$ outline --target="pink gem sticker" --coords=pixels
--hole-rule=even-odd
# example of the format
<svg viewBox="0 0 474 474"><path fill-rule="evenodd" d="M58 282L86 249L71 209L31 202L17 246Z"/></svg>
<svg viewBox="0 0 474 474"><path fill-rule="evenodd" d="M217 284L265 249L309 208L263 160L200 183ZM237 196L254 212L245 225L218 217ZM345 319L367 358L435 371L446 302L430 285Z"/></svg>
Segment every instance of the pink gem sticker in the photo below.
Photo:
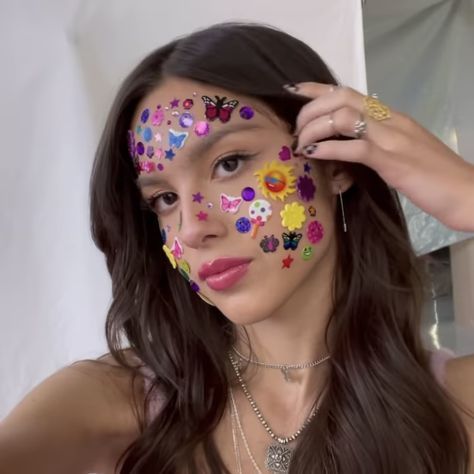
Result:
<svg viewBox="0 0 474 474"><path fill-rule="evenodd" d="M315 220L311 222L310 222L307 229L307 237L310 242L314 244L315 244L322 240L322 239L324 235L324 229L322 225L319 221Z"/></svg>
<svg viewBox="0 0 474 474"><path fill-rule="evenodd" d="M195 125L194 130L195 134L200 137L202 136L206 136L209 134L210 130L210 125L205 121L198 121Z"/></svg>

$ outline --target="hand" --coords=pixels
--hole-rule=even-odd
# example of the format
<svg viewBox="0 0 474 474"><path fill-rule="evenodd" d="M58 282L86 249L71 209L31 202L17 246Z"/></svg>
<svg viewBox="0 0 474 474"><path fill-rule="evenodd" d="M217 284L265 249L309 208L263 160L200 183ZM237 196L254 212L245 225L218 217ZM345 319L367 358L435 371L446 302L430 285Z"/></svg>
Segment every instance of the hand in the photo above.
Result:
<svg viewBox="0 0 474 474"><path fill-rule="evenodd" d="M296 85L296 90L287 90L313 99L302 107L298 116L295 133L299 136L296 152L310 158L362 163L376 171L386 183L409 198L413 203L445 224L455 230L474 231L474 166L464 160L438 139L411 118L401 113L391 110L391 117L382 121L378 121L368 116L364 109L363 95L348 87L337 87L326 84L307 82ZM361 118L361 113L367 125L366 133L358 140L354 130L355 122ZM322 142L318 141L339 135L355 138L352 140L329 140Z"/></svg>

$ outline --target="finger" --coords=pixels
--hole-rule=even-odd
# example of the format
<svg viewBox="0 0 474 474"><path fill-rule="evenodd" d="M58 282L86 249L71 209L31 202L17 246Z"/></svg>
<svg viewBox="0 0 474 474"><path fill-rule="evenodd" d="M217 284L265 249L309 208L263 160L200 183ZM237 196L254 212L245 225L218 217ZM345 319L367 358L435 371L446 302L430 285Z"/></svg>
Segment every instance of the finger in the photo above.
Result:
<svg viewBox="0 0 474 474"><path fill-rule="evenodd" d="M299 134L304 125L318 117L324 115L328 115L338 109L345 107L350 107L361 112L363 111L363 95L350 88L344 87L338 87L332 92L328 92L319 96L314 100L304 105L299 112L296 122L295 134Z"/></svg>
<svg viewBox="0 0 474 474"><path fill-rule="evenodd" d="M314 82L302 82L297 84L288 84L283 86L287 91L298 95L302 95L311 98L316 98L326 93L334 91L338 84L329 84Z"/></svg>
<svg viewBox="0 0 474 474"><path fill-rule="evenodd" d="M313 147L308 147L302 151L303 156L314 159L328 160L332 160L361 163L374 168L374 157L376 156L378 160L382 160L385 152L374 144L366 140L360 139L355 139L350 141L340 140L330 140L323 142L313 144Z"/></svg>
<svg viewBox="0 0 474 474"><path fill-rule="evenodd" d="M366 130L362 137L359 137L356 127L357 123L361 120L361 113L354 109L349 107L345 107L337 110L332 114L319 117L313 120L303 127L298 137L298 144L295 150L296 153L301 153L301 151L306 145L339 135L352 138L363 138L367 140L372 140L375 135L379 141L387 132L386 127L370 119L365 119L366 125Z"/></svg>

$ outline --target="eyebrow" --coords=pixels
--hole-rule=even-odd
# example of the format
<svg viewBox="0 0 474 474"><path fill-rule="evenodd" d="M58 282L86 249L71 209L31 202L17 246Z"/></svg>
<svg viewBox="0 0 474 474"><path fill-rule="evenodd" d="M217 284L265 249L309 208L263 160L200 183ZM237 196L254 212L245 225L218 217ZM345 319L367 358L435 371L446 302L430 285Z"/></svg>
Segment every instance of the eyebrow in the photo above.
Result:
<svg viewBox="0 0 474 474"><path fill-rule="evenodd" d="M232 133L242 132L243 131L254 130L264 128L260 125L247 123L238 124L223 128L215 132L211 132L211 134L204 138L197 144L188 148L190 159L194 160L204 154L208 150L225 137ZM137 178L136 183L139 187L145 187L152 184L159 184L164 180L155 174L152 175L141 175Z"/></svg>

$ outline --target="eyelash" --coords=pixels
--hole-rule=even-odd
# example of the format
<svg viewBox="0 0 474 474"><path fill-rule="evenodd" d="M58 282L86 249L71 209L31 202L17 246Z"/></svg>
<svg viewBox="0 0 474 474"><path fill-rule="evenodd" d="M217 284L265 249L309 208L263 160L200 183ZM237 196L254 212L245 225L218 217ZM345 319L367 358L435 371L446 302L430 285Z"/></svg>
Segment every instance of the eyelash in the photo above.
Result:
<svg viewBox="0 0 474 474"><path fill-rule="evenodd" d="M241 152L236 152L222 157L218 160L216 162L213 168L213 174L221 163L232 160L232 159L236 159L240 162L244 162L248 161L256 155ZM144 206L142 206L142 209L150 210L156 213L154 208L157 200L163 196L167 194L172 194L169 192L161 192L144 199ZM240 168L238 168L237 172L240 172ZM234 176L233 174L230 176Z"/></svg>

